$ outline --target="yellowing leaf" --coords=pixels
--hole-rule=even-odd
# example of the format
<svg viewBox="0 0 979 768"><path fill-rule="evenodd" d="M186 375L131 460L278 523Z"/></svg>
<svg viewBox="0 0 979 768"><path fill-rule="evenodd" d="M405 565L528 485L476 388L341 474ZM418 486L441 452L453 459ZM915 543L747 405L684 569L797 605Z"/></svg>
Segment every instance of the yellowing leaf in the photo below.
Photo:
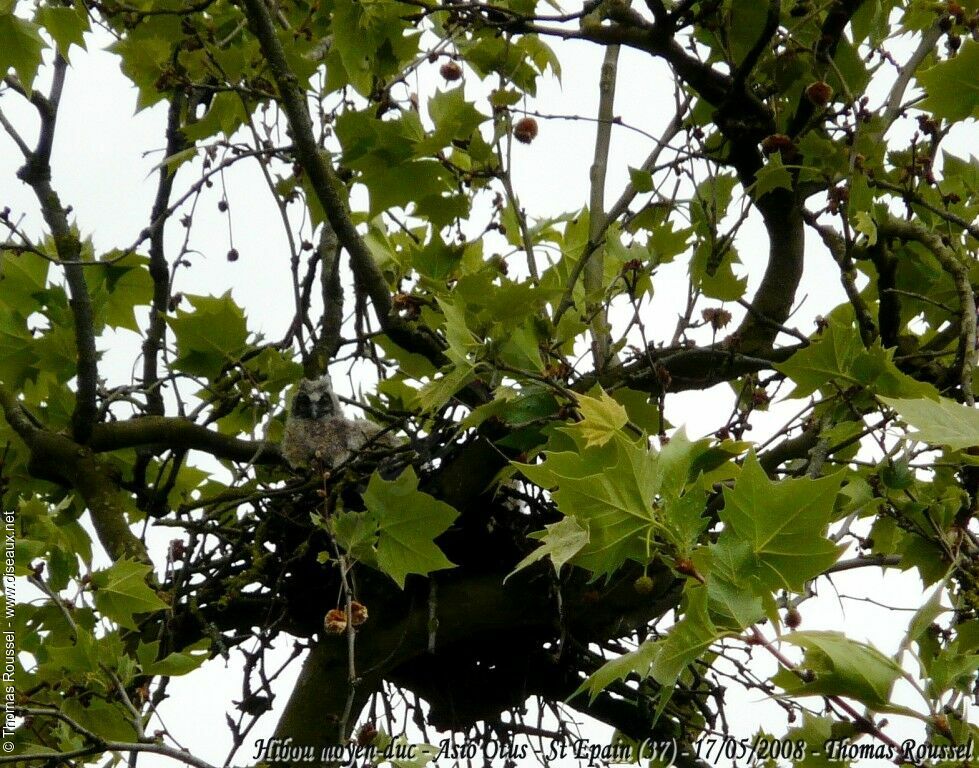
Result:
<svg viewBox="0 0 979 768"><path fill-rule="evenodd" d="M587 448L593 445L604 445L619 430L628 422L628 416L624 407L602 391L599 397L595 398L584 395L577 395L578 405L584 420L575 427L585 439Z"/></svg>
<svg viewBox="0 0 979 768"><path fill-rule="evenodd" d="M855 224L855 229L867 237L867 245L872 246L876 244L877 240L877 225L872 215L866 211L859 211L854 214Z"/></svg>
<svg viewBox="0 0 979 768"><path fill-rule="evenodd" d="M560 572L562 566L566 563L588 543L589 537L588 531L581 526L573 517L567 517L557 523L546 525L546 532L540 536L543 544L521 560L511 573L506 578L549 555L555 571Z"/></svg>

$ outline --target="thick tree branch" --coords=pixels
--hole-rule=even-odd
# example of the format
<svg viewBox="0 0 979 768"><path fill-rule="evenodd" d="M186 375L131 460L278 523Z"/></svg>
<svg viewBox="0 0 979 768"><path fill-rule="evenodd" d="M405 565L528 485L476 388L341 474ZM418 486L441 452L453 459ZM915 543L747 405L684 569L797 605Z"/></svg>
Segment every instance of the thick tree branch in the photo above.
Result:
<svg viewBox="0 0 979 768"><path fill-rule="evenodd" d="M519 23L514 26L517 31L565 39L579 39L603 45L620 45L643 51L666 60L681 79L696 91L710 104L716 107L724 103L731 94L732 78L687 53L683 46L673 38L672 28L648 24L633 12L626 18L627 23L617 23L606 26L589 26L579 30L554 27L531 23ZM755 116L768 114L768 108L754 94L746 94L740 105L743 114ZM609 17L618 22L622 21L622 14Z"/></svg>
<svg viewBox="0 0 979 768"><path fill-rule="evenodd" d="M784 190L776 190L766 195L757 203L767 231L769 243L768 263L759 288L750 302L754 311L748 314L737 330L731 344L746 354L764 354L763 350L770 348L778 334L777 328L788 319L795 299L795 294L803 273L805 250L804 224L801 205L793 194Z"/></svg>
<svg viewBox="0 0 979 768"><path fill-rule="evenodd" d="M553 596L539 585L540 576L520 576L501 584L505 572L481 573L450 571L438 578L438 624L434 655L429 652L429 614L427 602L416 594L406 614L385 614L383 601L357 596L379 609L357 633L358 698L376 689L384 678L424 694L434 685L440 697L446 695L445 686L460 687L468 692L459 708L479 707L481 696L471 696L472 683L458 677L444 679L444 672L468 667L485 643L507 649L507 658L518 663L522 654L542 650L542 643L558 634L560 617ZM346 737L337 730L347 699L347 644L344 637L327 637L312 648L277 728L276 735L319 746L338 743ZM602 599L596 603L590 596L596 589L582 574L564 587L563 614L569 632L584 642L647 624L675 605L679 594L676 582L668 572L662 572L654 595L639 596L631 586L635 576L618 579L602 590ZM458 722L445 724L463 731L476 712L458 712Z"/></svg>
<svg viewBox="0 0 979 768"><path fill-rule="evenodd" d="M151 416L122 421L97 424L93 430L89 444L95 452L105 452L127 448L156 446L173 450L196 450L211 454L215 458L264 464L279 464L281 460L277 447L269 443L246 441L214 431L185 419Z"/></svg>
<svg viewBox="0 0 979 768"><path fill-rule="evenodd" d="M113 560L128 557L151 563L148 554L142 542L132 532L126 520L126 513L133 505L111 478L108 466L95 456L90 448L83 446L64 435L41 428L11 392L0 387L0 405L7 421L28 447L30 452L29 471L36 477L65 484L75 489L88 508L99 541Z"/></svg>
<svg viewBox="0 0 979 768"><path fill-rule="evenodd" d="M733 75L732 94L740 94L744 92L747 79L778 30L781 11L781 0L769 0L765 24L757 40L738 65Z"/></svg>
<svg viewBox="0 0 979 768"><path fill-rule="evenodd" d="M751 373L772 369L775 364L786 360L804 345L797 345L759 352L754 356L748 356L721 345L687 349L651 349L635 362L607 372L600 378L592 374L584 376L575 382L573 389L578 392L586 392L597 382L607 389L618 384L653 394L701 389Z"/></svg>

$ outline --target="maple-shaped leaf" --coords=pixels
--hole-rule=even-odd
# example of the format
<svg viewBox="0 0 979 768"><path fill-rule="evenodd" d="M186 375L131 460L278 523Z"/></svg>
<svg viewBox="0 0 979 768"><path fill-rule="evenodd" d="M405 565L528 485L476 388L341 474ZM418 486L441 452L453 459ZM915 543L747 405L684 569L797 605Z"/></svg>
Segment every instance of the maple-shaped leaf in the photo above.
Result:
<svg viewBox="0 0 979 768"><path fill-rule="evenodd" d="M388 575L403 589L408 573L426 574L454 566L433 541L451 525L459 514L453 507L418 490L418 477L410 466L394 481L383 480L375 471L362 498L369 513L375 519L377 528L376 554L379 569Z"/></svg>
<svg viewBox="0 0 979 768"><path fill-rule="evenodd" d="M961 450L979 445L979 410L960 404L947 398L941 398L938 402L922 399L902 399L881 397L882 400L896 410L902 419L916 430L910 437L923 442L947 446L953 450Z"/></svg>
<svg viewBox="0 0 979 768"><path fill-rule="evenodd" d="M763 595L770 594L760 582L753 568L756 561L750 544L725 529L716 542L698 549L692 557L699 572L706 575L710 610L714 617L715 622L733 630L741 630L763 618L765 614Z"/></svg>
<svg viewBox="0 0 979 768"><path fill-rule="evenodd" d="M167 319L176 339L178 357L172 365L179 370L211 379L216 378L227 364L237 361L245 348L248 334L243 310L234 302L229 291L220 297L200 296L187 297L194 308L194 312L178 311L177 316Z"/></svg>
<svg viewBox="0 0 979 768"><path fill-rule="evenodd" d="M782 162L781 151L770 155L765 166L758 171L752 189L755 198L759 199L775 189L792 189L793 178L791 173Z"/></svg>
<svg viewBox="0 0 979 768"><path fill-rule="evenodd" d="M628 416L625 408L602 390L597 398L584 395L577 395L578 407L584 419L577 426L579 432L585 439L586 448L595 445L603 445L609 441L615 433L623 427L628 421Z"/></svg>
<svg viewBox="0 0 979 768"><path fill-rule="evenodd" d="M598 574L610 575L629 559L646 564L654 552L654 539L658 536L669 541L679 550L686 549L703 525L695 519L704 508L705 496L701 488L687 486L695 459L706 449L706 441L689 442L681 430L660 453L632 441L618 431L602 446L585 447L580 423L561 430L575 438L580 450L549 452L543 464L521 466L523 473L542 488L553 489L553 498L561 512L576 519L589 534L589 540L572 560L574 564Z"/></svg>
<svg viewBox="0 0 979 768"><path fill-rule="evenodd" d="M840 695L855 699L871 707L880 708L888 705L893 685L904 672L899 665L872 646L852 640L839 632L810 631L796 632L783 636L781 640L803 647L805 651L804 667L814 673L814 679L806 681L784 668L772 680L794 696L821 695Z"/></svg>
<svg viewBox="0 0 979 768"><path fill-rule="evenodd" d="M979 116L979 89L975 72L979 71L979 44L968 39L955 56L918 73L917 79L924 87L927 97L918 107L934 113L936 117L954 121Z"/></svg>
<svg viewBox="0 0 979 768"><path fill-rule="evenodd" d="M138 645L137 654L142 672L147 675L164 675L170 677L185 675L200 667L209 657L210 639L204 639L178 652L170 653L159 659L160 641Z"/></svg>
<svg viewBox="0 0 979 768"><path fill-rule="evenodd" d="M797 398L806 397L832 380L841 380L848 384L859 383L851 371L854 362L863 349L863 345L855 329L831 321L818 340L797 352L785 362L775 366L777 370L791 378L795 385L790 397Z"/></svg>
<svg viewBox="0 0 979 768"><path fill-rule="evenodd" d="M132 560L122 559L115 562L110 568L94 573L91 580L96 608L107 617L124 627L137 630L137 625L133 618L134 614L149 613L169 607L147 583L146 579L151 570L151 566Z"/></svg>
<svg viewBox="0 0 979 768"><path fill-rule="evenodd" d="M697 660L724 632L716 627L709 616L707 590L699 583L686 588L684 595L684 615L669 631L665 637L655 641L646 641L635 650L610 660L589 677L576 692L589 691L593 699L612 682L624 679L631 674L637 674L640 678L653 677L663 688L659 705L660 710L665 707L673 687L687 666Z"/></svg>
<svg viewBox="0 0 979 768"><path fill-rule="evenodd" d="M610 660L604 664L584 681L574 695L587 690L593 699L609 685L618 680L624 680L631 674L636 674L642 679L648 677L651 666L661 649L660 645L653 641L646 641L633 651L625 653Z"/></svg>
<svg viewBox="0 0 979 768"><path fill-rule="evenodd" d="M650 668L650 675L665 688L672 688L686 667L697 659L724 633L715 626L708 613L708 591L703 585L695 584L685 589L685 606L683 618L670 629L666 637L658 643L660 649Z"/></svg>
<svg viewBox="0 0 979 768"><path fill-rule="evenodd" d="M4 8L0 13L0 76L6 75L7 71L12 68L16 73L26 92L30 95L33 83L42 60L42 51L45 45L39 33L37 24L18 17L10 10Z"/></svg>
<svg viewBox="0 0 979 768"><path fill-rule="evenodd" d="M521 560L508 577L545 557L550 556L555 571L560 572L562 566L581 550L589 542L589 533L572 517L567 517L559 522L545 526L546 532L532 535L541 539L542 545Z"/></svg>
<svg viewBox="0 0 979 768"><path fill-rule="evenodd" d="M836 561L844 549L825 538L841 481L841 474L814 480L805 478L771 481L752 452L748 457L734 488L724 490L724 506L719 516L734 537L746 543L755 561L751 567L765 586L772 590L783 589L799 592L804 590L806 581L816 576Z"/></svg>

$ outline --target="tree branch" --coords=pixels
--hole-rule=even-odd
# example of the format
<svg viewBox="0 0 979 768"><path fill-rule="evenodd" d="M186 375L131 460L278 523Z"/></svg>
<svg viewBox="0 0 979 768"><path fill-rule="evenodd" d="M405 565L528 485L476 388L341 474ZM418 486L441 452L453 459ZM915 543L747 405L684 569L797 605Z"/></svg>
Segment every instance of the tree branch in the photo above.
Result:
<svg viewBox="0 0 979 768"><path fill-rule="evenodd" d="M102 423L94 427L89 444L94 452L106 452L125 448L153 446L174 450L196 450L208 453L217 458L238 461L254 462L260 464L281 464L281 457L277 447L269 443L248 441L222 434L185 419L155 416L122 421Z"/></svg>
<svg viewBox="0 0 979 768"><path fill-rule="evenodd" d="M341 334L343 318L343 291L340 280L340 244L329 221L323 223L318 247L321 265L321 292L323 304L323 314L320 326L320 334L308 357L304 362L304 374L306 378L315 378L325 373L330 362L341 346Z"/></svg>
<svg viewBox="0 0 979 768"><path fill-rule="evenodd" d="M391 325L392 302L389 288L370 251L351 220L345 203L338 192L343 185L332 166L320 151L313 133L305 92L286 60L282 45L277 36L272 16L264 0L243 0L243 9L273 74L280 96L280 102L285 113L294 139L296 157L309 179L313 189L340 242L350 255L352 269L359 284L367 291L382 326L386 329Z"/></svg>
<svg viewBox="0 0 979 768"><path fill-rule="evenodd" d="M815 59L820 66L813 74L817 79L822 77L836 53L836 49L848 23L865 0L834 0L824 20L815 50ZM795 136L805 129L815 112L816 105L802 94L787 131L790 136Z"/></svg>
<svg viewBox="0 0 979 768"><path fill-rule="evenodd" d="M603 293L604 275L604 252L598 245L607 227L604 200L606 175L611 136L617 68L620 46L614 45L606 48L600 74L597 131L593 163L590 170L589 237L588 245L581 258L586 262L584 269L584 284L586 299L586 314L591 320L592 349L595 369L600 375L609 361L610 331Z"/></svg>
<svg viewBox="0 0 979 768"><path fill-rule="evenodd" d="M889 93L882 119L885 133L900 115L903 104L904 95L917 70L928 54L932 52L943 34L937 22L933 27L924 33L916 49L900 71L896 80Z"/></svg>
<svg viewBox="0 0 979 768"><path fill-rule="evenodd" d="M88 508L99 541L113 560L125 557L134 558L146 563L151 562L143 543L131 531L125 517L127 511L132 505L109 475L108 467L95 456L90 448L83 446L64 435L51 432L39 426L13 394L4 388L0 388L0 405L7 421L30 450L29 471L36 477L66 484L75 489Z"/></svg>
<svg viewBox="0 0 979 768"><path fill-rule="evenodd" d="M158 357L164 343L166 330L166 318L170 296L170 283L169 268L165 253L165 226L168 219L167 211L176 172L164 161L160 166L156 197L151 212L151 227L149 257L149 271L154 285L148 327L142 347L143 359L143 371L142 384L146 391L148 414L163 416L165 410L162 392L159 386L158 367ZM166 132L166 158L171 157L184 148L186 142L180 129L180 120L185 98L178 91L173 97L169 107Z"/></svg>
<svg viewBox="0 0 979 768"><path fill-rule="evenodd" d="M971 406L975 402L972 387L973 372L976 350L976 308L975 297L969 278L969 271L953 250L944 244L940 236L933 232L926 230L916 223L889 217L877 224L879 237L917 242L929 250L953 279L959 299L959 310L960 330L956 366L959 370L959 379L964 401Z"/></svg>
<svg viewBox="0 0 979 768"><path fill-rule="evenodd" d="M50 97L46 99L36 93L31 100L42 120L36 149L28 155L25 164L17 171L17 176L32 188L40 204L43 218L51 231L59 261L64 270L70 296L70 305L73 317L77 359L77 382L76 401L72 416L72 432L76 440L82 443L86 442L97 416L96 396L98 381L97 356L94 331L94 316L88 287L81 261L81 243L68 222L67 214L51 184L50 156L57 120L57 109L61 96L67 63L59 53L54 61L54 77Z"/></svg>
<svg viewBox="0 0 979 768"><path fill-rule="evenodd" d="M852 260L847 252L846 243L841 235L830 227L818 224L815 217L807 212L803 214L807 224L817 232L832 257L839 267L841 283L854 311L860 331L861 338L865 346L869 347L878 336L878 332L868 308L855 284L855 267Z"/></svg>
<svg viewBox="0 0 979 768"><path fill-rule="evenodd" d="M800 206L794 194L785 190L775 190L756 202L764 221L769 241L769 252L767 265L761 284L750 302L755 311L748 314L734 334L737 341L731 338L731 344L747 354L762 354L761 350L770 348L778 333L777 328L788 319L795 299L795 294L803 273L805 250L804 223Z"/></svg>
<svg viewBox="0 0 979 768"><path fill-rule="evenodd" d="M557 324L565 312L574 304L573 289L592 255L601 243L605 231L611 223L619 219L637 195L637 191L630 181L605 218L603 230L597 238L590 237L584 253L573 268L563 295L555 311L553 322ZM681 130L685 113L690 102L686 98L678 108L673 118L657 141L656 145L640 168L651 172L655 167L662 152Z"/></svg>

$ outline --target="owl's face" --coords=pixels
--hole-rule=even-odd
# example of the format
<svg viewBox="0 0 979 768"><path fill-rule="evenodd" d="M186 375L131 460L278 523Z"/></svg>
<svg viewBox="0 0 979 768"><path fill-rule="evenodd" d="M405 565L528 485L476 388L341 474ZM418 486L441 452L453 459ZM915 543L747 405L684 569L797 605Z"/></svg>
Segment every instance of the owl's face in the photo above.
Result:
<svg viewBox="0 0 979 768"><path fill-rule="evenodd" d="M304 379L300 381L292 403L291 414L293 418L316 420L322 420L337 415L339 411L339 405L332 388L332 383L328 376L314 380Z"/></svg>

